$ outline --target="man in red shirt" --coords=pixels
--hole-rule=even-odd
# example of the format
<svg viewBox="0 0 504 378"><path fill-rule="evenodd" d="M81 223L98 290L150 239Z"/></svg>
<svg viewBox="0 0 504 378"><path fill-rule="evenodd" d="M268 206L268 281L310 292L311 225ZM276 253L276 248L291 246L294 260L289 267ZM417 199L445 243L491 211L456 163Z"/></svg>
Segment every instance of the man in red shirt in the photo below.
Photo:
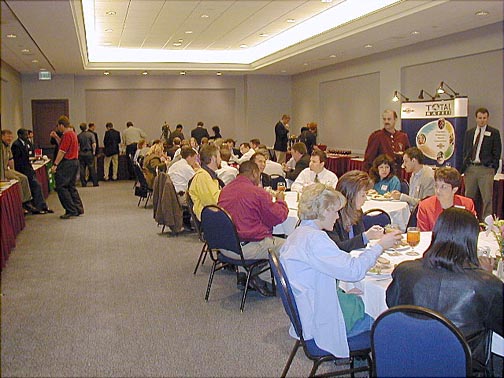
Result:
<svg viewBox="0 0 504 378"><path fill-rule="evenodd" d="M461 181L461 176L457 169L450 167L442 167L435 170L435 195L427 198L420 202L418 206L417 223L421 231L432 231L439 215L446 209L452 207L457 207L466 209L476 216L476 213L472 199L455 194L459 189Z"/></svg>
<svg viewBox="0 0 504 378"><path fill-rule="evenodd" d="M388 155L394 159L396 164L396 170L401 167L403 154L406 149L410 147L409 139L405 132L395 129L395 125L397 118L397 113L392 110L384 110L382 117L384 128L373 132L369 137L364 158L364 170L369 171L375 158L382 154Z"/></svg>
<svg viewBox="0 0 504 378"><path fill-rule="evenodd" d="M283 243L284 239L272 237L272 231L274 226L285 221L289 211L282 192L278 192L276 196L276 202L272 202L272 196L266 191L258 186L260 181L260 171L256 163L248 161L241 164L237 178L224 187L220 194L218 205L230 213L237 230L242 246L243 255L245 259L268 259L268 248L277 248ZM270 296L274 293L266 286L266 282L258 277L253 277L250 282L251 286L264 296ZM238 275L238 287L244 286L246 278L245 273L241 272ZM226 254L226 250L221 252Z"/></svg>
<svg viewBox="0 0 504 378"><path fill-rule="evenodd" d="M62 116L58 119L57 130L63 133L59 147L59 150L53 164L52 169L55 174L56 189L60 202L65 210L65 214L60 216L61 219L68 219L75 216L78 216L84 213L83 205L75 185L77 174L79 170L79 163L78 159L79 147L77 136L70 124L68 117Z"/></svg>

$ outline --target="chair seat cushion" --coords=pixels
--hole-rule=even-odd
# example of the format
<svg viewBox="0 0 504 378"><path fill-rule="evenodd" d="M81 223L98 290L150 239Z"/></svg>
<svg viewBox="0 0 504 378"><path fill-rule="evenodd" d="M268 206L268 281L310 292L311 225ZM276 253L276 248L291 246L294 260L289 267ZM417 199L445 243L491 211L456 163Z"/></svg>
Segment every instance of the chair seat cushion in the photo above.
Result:
<svg viewBox="0 0 504 378"><path fill-rule="evenodd" d="M231 258L220 253L218 257L219 261L226 263L228 263L234 265L242 265L249 266L254 264L263 262L264 263L268 263L268 259L257 259L245 260L245 264L242 264L242 260L240 258L234 259L236 258Z"/></svg>
<svg viewBox="0 0 504 378"><path fill-rule="evenodd" d="M371 345L371 331L367 331L347 339L349 347L351 353L353 352L370 349ZM309 340L305 341L307 348L309 354L315 357L320 357L327 356L331 355L331 353L320 348L315 343L314 338Z"/></svg>

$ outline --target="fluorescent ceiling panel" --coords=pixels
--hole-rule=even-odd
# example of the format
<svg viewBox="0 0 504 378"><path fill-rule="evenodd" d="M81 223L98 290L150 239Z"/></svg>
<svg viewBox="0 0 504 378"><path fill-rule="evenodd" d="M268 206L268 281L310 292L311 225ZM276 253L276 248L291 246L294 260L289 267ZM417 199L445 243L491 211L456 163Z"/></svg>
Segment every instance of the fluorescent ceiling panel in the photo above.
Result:
<svg viewBox="0 0 504 378"><path fill-rule="evenodd" d="M115 62L124 63L144 63L148 62L161 63L201 63L250 64L272 54L344 24L399 2L403 0L347 0L271 38L253 47L236 50L171 50L149 49L137 49L100 46L98 42L97 30L95 30L95 21L94 0L82 0L89 63L111 63Z"/></svg>

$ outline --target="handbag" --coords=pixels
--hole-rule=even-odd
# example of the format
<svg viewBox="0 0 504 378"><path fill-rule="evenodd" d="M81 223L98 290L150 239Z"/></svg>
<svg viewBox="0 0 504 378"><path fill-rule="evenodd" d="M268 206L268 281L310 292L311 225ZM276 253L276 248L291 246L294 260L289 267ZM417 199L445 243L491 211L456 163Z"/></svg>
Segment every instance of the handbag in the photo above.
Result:
<svg viewBox="0 0 504 378"><path fill-rule="evenodd" d="M355 294L347 293L338 286L338 281L336 281L337 289L337 293L340 306L344 319L347 332L351 330L357 321L364 318L365 314L365 308L364 303L361 297Z"/></svg>

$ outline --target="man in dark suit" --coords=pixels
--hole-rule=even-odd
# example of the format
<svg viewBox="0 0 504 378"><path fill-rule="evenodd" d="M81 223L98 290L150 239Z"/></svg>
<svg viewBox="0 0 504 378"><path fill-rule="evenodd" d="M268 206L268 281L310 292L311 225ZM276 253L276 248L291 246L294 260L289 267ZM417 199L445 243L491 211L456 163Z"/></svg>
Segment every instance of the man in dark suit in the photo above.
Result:
<svg viewBox="0 0 504 378"><path fill-rule="evenodd" d="M250 161L254 162L259 167L260 175L260 185L264 188L273 186L272 185L270 176L264 173L264 170L266 166L266 156L262 153L260 152L256 152L251 156Z"/></svg>
<svg viewBox="0 0 504 378"><path fill-rule="evenodd" d="M286 172L286 178L290 180L295 181L299 175L304 169L309 167L310 159L310 155L307 154L307 149L305 143L299 142L294 144L291 148L291 152L292 156L296 163L294 170L290 170Z"/></svg>
<svg viewBox="0 0 504 378"><path fill-rule="evenodd" d="M205 138L209 138L209 135L207 129L203 127L204 125L204 123L200 121L197 123L197 127L192 130L191 133L191 137L194 137L200 146L202 138L207 137Z"/></svg>
<svg viewBox="0 0 504 378"><path fill-rule="evenodd" d="M499 166L499 160L501 157L502 145L499 130L488 125L489 113L488 109L484 108L478 108L475 113L477 127L468 130L465 136L463 152L463 164L461 170L464 174L465 186L465 196L474 200L479 189L482 200L482 208L479 214L482 219L493 213L492 208L493 186L494 176Z"/></svg>
<svg viewBox="0 0 504 378"><path fill-rule="evenodd" d="M281 164L286 163L286 157L288 142L289 125L290 117L289 115L284 114L279 122L275 126L275 141L274 148L277 162Z"/></svg>
<svg viewBox="0 0 504 378"><path fill-rule="evenodd" d="M40 184L36 178L36 175L30 161L30 155L28 135L28 130L23 128L22 128L17 131L18 139L14 141L11 147L14 162L15 170L23 174L27 177L33 199L32 201L34 206L38 212L33 213L53 213L53 211L48 208L43 196Z"/></svg>

